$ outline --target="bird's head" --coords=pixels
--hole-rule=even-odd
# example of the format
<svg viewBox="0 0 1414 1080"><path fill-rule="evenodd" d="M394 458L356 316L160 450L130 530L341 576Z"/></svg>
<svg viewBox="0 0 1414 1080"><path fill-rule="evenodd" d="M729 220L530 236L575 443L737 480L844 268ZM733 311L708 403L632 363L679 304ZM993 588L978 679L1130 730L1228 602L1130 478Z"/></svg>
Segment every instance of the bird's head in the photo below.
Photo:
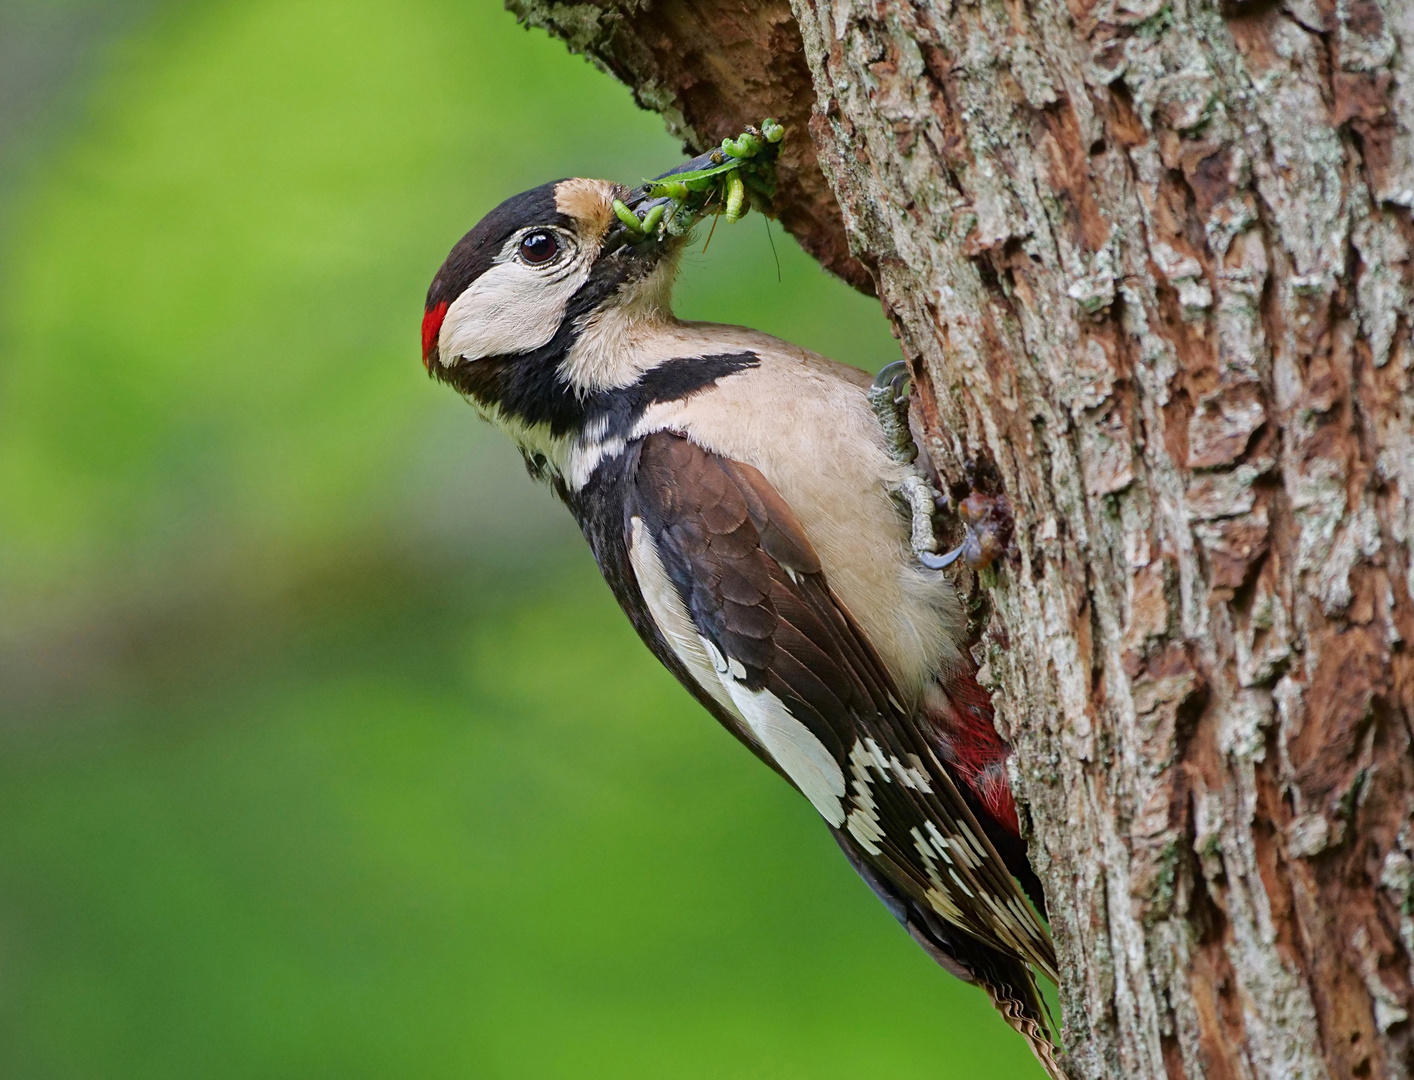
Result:
<svg viewBox="0 0 1414 1080"><path fill-rule="evenodd" d="M680 239L635 236L616 216L612 203L616 198L639 210L651 202L641 189L633 191L607 181L569 178L513 196L491 211L454 246L429 288L422 326L423 361L429 372L488 408L507 413L543 412L568 391L581 394L599 387L576 385L570 354L587 328L610 312L630 312L642 318L667 318ZM556 419L534 415L521 417L527 423Z"/></svg>

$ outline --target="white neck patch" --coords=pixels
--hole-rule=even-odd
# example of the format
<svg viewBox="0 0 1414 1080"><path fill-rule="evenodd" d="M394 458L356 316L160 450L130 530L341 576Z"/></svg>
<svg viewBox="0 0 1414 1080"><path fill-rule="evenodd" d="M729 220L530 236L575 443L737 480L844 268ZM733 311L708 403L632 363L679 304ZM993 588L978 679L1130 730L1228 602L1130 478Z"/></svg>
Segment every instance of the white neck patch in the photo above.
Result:
<svg viewBox="0 0 1414 1080"><path fill-rule="evenodd" d="M674 323L671 307L671 290L678 268L678 251L663 256L659 265L636 285L621 291L616 303L593 313L585 320L573 345L560 365L560 374L573 386L582 391L594 391L629 386L664 357L651 347L661 336L661 332Z"/></svg>

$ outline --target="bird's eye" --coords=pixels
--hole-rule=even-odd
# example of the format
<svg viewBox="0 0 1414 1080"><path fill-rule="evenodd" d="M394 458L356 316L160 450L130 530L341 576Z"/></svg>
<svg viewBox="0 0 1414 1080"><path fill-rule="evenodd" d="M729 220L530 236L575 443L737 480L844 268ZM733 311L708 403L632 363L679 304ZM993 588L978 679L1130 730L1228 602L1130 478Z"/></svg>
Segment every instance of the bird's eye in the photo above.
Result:
<svg viewBox="0 0 1414 1080"><path fill-rule="evenodd" d="M522 259L529 264L536 265L547 263L556 256L559 250L559 243L553 234L546 232L532 232L523 238L519 246L519 252Z"/></svg>

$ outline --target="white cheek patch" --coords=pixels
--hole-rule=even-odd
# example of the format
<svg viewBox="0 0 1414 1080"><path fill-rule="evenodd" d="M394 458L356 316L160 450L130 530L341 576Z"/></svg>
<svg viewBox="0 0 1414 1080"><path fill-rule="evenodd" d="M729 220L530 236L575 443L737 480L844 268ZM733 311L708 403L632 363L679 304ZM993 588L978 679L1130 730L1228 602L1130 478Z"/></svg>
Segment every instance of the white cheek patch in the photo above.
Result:
<svg viewBox="0 0 1414 1080"><path fill-rule="evenodd" d="M592 259L581 253L577 263L553 277L542 270L535 270L513 259L499 262L486 271L450 305L439 333L439 353L448 367L463 359L471 361L490 356L511 355L533 351L549 342L561 325L567 304L587 278Z"/></svg>

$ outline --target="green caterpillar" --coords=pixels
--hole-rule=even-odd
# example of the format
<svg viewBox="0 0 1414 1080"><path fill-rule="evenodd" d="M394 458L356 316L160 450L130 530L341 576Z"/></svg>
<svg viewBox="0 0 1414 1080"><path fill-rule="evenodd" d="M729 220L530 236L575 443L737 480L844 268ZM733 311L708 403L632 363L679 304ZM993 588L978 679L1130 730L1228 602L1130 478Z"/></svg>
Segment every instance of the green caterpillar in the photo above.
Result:
<svg viewBox="0 0 1414 1080"><path fill-rule="evenodd" d="M661 233L677 236L686 233L717 205L729 223L735 223L752 208L766 213L775 191L775 160L785 127L769 117L759 127L748 127L739 137L724 139L719 147L701 156L702 167L671 173L645 183L643 190L646 199L661 200L641 216L621 200L613 201L614 213L638 242Z"/></svg>

